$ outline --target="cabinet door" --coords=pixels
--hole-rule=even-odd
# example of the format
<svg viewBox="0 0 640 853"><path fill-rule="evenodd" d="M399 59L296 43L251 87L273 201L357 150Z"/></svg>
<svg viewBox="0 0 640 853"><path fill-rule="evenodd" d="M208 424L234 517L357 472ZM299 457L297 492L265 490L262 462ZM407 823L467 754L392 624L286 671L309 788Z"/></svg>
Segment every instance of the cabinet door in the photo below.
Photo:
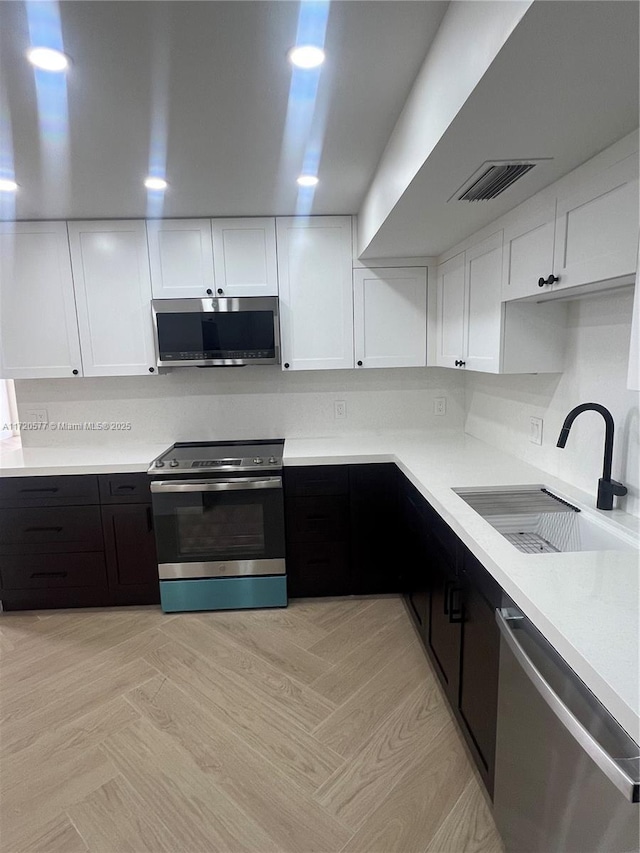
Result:
<svg viewBox="0 0 640 853"><path fill-rule="evenodd" d="M353 339L352 259L351 217L326 217L278 218L276 222L277 234L283 369L306 370L349 368L354 367Z"/></svg>
<svg viewBox="0 0 640 853"><path fill-rule="evenodd" d="M436 356L436 365L446 367L459 366L454 363L464 358L465 337L464 333L466 317L465 290L465 258L463 252L438 267L437 278Z"/></svg>
<svg viewBox="0 0 640 853"><path fill-rule="evenodd" d="M274 218L257 218L255 219L212 219L212 227L215 267L216 291L218 295L230 297L259 296L278 296L275 222Z"/></svg>
<svg viewBox="0 0 640 853"><path fill-rule="evenodd" d="M428 551L427 524L424 511L424 500L405 479L400 487L399 528L399 539L403 568L401 580L404 594L412 617L422 640L425 645L428 641L428 628L430 593L430 581Z"/></svg>
<svg viewBox="0 0 640 853"><path fill-rule="evenodd" d="M85 376L112 376L154 373L156 361L151 310L151 291L145 225L143 220L124 220L111 222L69 222L69 232L79 326Z"/></svg>
<svg viewBox="0 0 640 853"><path fill-rule="evenodd" d="M201 298L213 295L215 287L211 223L210 219L194 219L192 220L148 220L147 225L148 245L153 295L154 298Z"/></svg>
<svg viewBox="0 0 640 853"><path fill-rule="evenodd" d="M457 708L459 684L462 610L462 591L457 575L456 558L438 537L430 534L429 566L429 573L431 577L431 589L428 646L436 665L436 669L452 706Z"/></svg>
<svg viewBox="0 0 640 853"><path fill-rule="evenodd" d="M357 366L370 367L426 366L427 286L427 271L423 268L389 268L385 269L354 269L354 312L355 356Z"/></svg>
<svg viewBox="0 0 640 853"><path fill-rule="evenodd" d="M550 289L551 285L538 286L540 278L547 279L553 270L556 204L555 200L530 217L516 222L504 229L502 277L502 300L506 301L534 295L541 291Z"/></svg>
<svg viewBox="0 0 640 853"><path fill-rule="evenodd" d="M122 504L102 507L102 517L109 588L116 603L124 604L131 603L157 603L159 599L159 585L156 549L153 528L152 508L150 504Z"/></svg>
<svg viewBox="0 0 640 853"><path fill-rule="evenodd" d="M394 463L379 463L367 465L352 465L349 472L350 492L350 521L354 594L375 594L400 592L402 588L401 573L405 568L398 559L397 519L398 512L397 499L397 469Z"/></svg>
<svg viewBox="0 0 640 853"><path fill-rule="evenodd" d="M638 208L638 153L610 167L585 184L579 191L568 197L559 197L556 222L554 273L560 279L553 289L561 289L578 285L622 277L632 277L636 269L637 258L639 213Z"/></svg>
<svg viewBox="0 0 640 853"><path fill-rule="evenodd" d="M502 243L503 233L501 231L465 252L466 270L467 310L466 339L464 361L467 369L496 373L500 372L500 364L503 306L501 300L502 260Z"/></svg>
<svg viewBox="0 0 640 853"><path fill-rule="evenodd" d="M473 582L465 574L463 595L464 605L464 621L462 627L462 641L459 710L471 740L471 744L479 770L491 796L493 790L496 728L497 720L497 699L500 635L495 619L495 609L483 596Z"/></svg>
<svg viewBox="0 0 640 853"><path fill-rule="evenodd" d="M12 222L0 224L0 376L7 378L55 378L83 375L66 224L62 222Z"/></svg>

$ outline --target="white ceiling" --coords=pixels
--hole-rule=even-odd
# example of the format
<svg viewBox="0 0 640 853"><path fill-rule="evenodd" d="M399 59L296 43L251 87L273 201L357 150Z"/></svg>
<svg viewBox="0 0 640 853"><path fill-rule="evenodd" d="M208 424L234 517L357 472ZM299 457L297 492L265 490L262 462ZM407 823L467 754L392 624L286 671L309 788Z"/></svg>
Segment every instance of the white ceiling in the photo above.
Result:
<svg viewBox="0 0 640 853"><path fill-rule="evenodd" d="M63 45L74 62L67 76L68 122L45 132L39 128L34 72L23 56L30 43L24 2L0 2L0 82L10 123L16 179L20 186L14 215L18 218L81 218L142 217L148 212L142 180L148 172L151 138L160 158L166 141L166 174L170 184L161 214L167 216L290 214L296 211L297 188L294 182L301 168L304 144L285 131L291 74L285 53L296 42L299 2L221 2L135 2L60 2ZM335 0L330 6L326 38L327 61L320 76L315 122L326 116L313 213L356 213L386 143L448 4L439 2L343 2ZM0 168L11 162L11 149L5 144L0 156Z"/></svg>
<svg viewBox="0 0 640 853"><path fill-rule="evenodd" d="M365 258L439 255L638 127L639 69L639 3L619 0L548 2L534 2L368 246ZM492 202L467 202L449 199L486 160L548 158Z"/></svg>

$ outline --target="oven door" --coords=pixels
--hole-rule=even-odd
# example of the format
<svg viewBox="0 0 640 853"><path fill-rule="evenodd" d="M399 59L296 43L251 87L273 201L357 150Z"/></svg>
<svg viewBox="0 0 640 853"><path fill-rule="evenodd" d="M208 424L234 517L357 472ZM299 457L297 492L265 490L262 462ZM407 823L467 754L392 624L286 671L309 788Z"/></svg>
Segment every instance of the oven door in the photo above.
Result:
<svg viewBox="0 0 640 853"><path fill-rule="evenodd" d="M152 481L151 487L160 579L231 577L246 575L273 575L285 573L284 517L282 480L280 476L219 479Z"/></svg>

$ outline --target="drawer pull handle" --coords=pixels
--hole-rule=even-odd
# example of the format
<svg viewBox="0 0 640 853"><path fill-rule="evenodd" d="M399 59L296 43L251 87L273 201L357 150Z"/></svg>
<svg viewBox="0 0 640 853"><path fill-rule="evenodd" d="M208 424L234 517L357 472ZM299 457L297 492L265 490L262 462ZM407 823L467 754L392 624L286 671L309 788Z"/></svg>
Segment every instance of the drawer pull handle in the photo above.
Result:
<svg viewBox="0 0 640 853"><path fill-rule="evenodd" d="M307 520L312 522L319 521L324 521L329 519L329 515L315 515L311 516L307 516Z"/></svg>
<svg viewBox="0 0 640 853"><path fill-rule="evenodd" d="M23 493L43 493L45 492L50 493L54 493L59 491L59 487L48 487L44 488L26 488L19 490Z"/></svg>
<svg viewBox="0 0 640 853"><path fill-rule="evenodd" d="M117 491L123 490L126 491L131 491L135 490L136 487L132 485L121 485L117 487Z"/></svg>
<svg viewBox="0 0 640 853"><path fill-rule="evenodd" d="M60 572L36 572L31 574L31 579L50 578L58 578L63 579L67 577L67 572L62 571Z"/></svg>
<svg viewBox="0 0 640 853"><path fill-rule="evenodd" d="M51 532L60 533L64 528L60 526L51 526L49 527L30 527L26 528L26 532Z"/></svg>

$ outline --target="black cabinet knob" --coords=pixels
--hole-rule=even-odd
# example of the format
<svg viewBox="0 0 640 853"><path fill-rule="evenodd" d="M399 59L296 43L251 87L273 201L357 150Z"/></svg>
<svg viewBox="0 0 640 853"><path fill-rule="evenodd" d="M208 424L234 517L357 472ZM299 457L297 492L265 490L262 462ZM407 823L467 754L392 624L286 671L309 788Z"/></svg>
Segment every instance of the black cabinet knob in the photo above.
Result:
<svg viewBox="0 0 640 853"><path fill-rule="evenodd" d="M543 287L546 285L551 285L559 281L559 277L550 274L546 280L541 277L538 281L538 286Z"/></svg>
<svg viewBox="0 0 640 853"><path fill-rule="evenodd" d="M284 368L287 369L288 369L290 365L288 364L290 363L284 363Z"/></svg>
<svg viewBox="0 0 640 853"><path fill-rule="evenodd" d="M72 372L74 376L77 376L79 372L77 369L74 369Z"/></svg>
<svg viewBox="0 0 640 853"><path fill-rule="evenodd" d="M149 367L149 371L150 373L154 373L155 372L155 368L153 367Z"/></svg>
<svg viewBox="0 0 640 853"><path fill-rule="evenodd" d="M359 367L363 366L363 362L360 360L358 361L357 362L357 366L359 366Z"/></svg>
<svg viewBox="0 0 640 853"><path fill-rule="evenodd" d="M213 291L211 289L207 289L206 291L207 295L212 295Z"/></svg>
<svg viewBox="0 0 640 853"><path fill-rule="evenodd" d="M218 288L217 291L218 294L221 295L223 294L223 290L222 288Z"/></svg>

